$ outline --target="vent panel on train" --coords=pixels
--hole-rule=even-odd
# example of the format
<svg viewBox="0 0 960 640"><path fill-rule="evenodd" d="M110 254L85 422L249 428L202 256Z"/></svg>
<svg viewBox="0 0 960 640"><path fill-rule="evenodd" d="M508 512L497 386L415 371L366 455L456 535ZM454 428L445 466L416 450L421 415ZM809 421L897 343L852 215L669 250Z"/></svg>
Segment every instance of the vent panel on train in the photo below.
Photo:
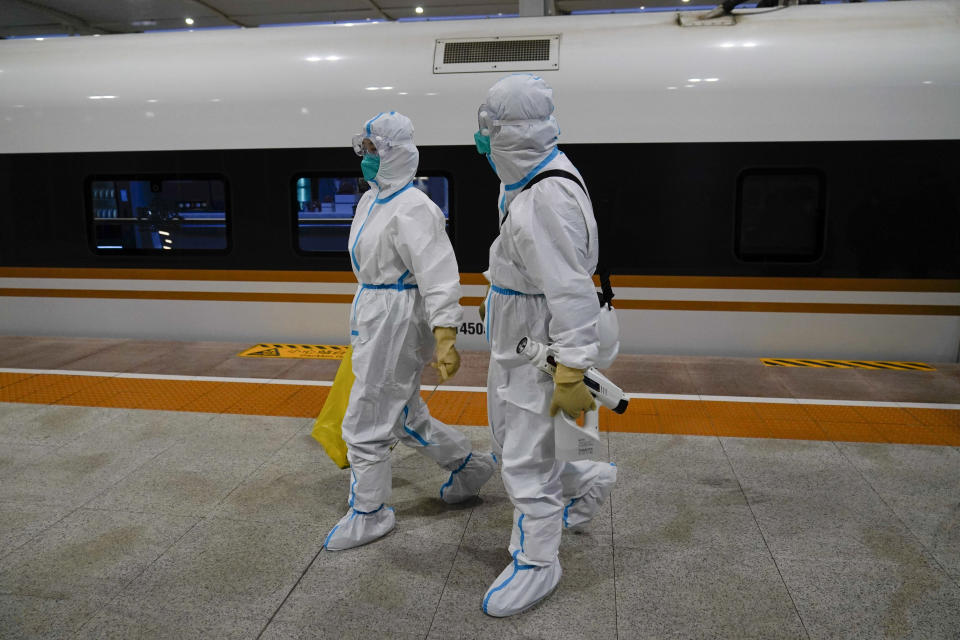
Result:
<svg viewBox="0 0 960 640"><path fill-rule="evenodd" d="M434 73L453 73L495 71L525 71L558 70L559 36L554 36L499 38L501 37L441 40L436 41L434 64Z"/></svg>

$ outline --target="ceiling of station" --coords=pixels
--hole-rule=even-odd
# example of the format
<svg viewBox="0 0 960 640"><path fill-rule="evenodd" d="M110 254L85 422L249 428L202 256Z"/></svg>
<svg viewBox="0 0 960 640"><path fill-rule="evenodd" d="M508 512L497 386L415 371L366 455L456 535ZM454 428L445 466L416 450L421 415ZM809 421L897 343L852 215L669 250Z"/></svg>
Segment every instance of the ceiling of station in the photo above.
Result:
<svg viewBox="0 0 960 640"><path fill-rule="evenodd" d="M520 3L531 0L0 0L0 37L33 36L61 34L87 35L191 28L185 22L188 17L193 20L192 28L240 27L344 21L462 18L470 16L518 15ZM633 9L657 10L709 8L721 0L552 0L558 14L586 11L603 11ZM415 12L418 6L423 9L422 13Z"/></svg>

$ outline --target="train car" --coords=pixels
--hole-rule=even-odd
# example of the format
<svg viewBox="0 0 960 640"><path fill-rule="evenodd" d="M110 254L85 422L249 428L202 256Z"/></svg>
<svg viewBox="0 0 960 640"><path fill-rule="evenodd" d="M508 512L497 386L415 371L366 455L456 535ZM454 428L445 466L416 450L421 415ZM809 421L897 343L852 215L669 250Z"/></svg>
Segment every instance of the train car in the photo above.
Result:
<svg viewBox="0 0 960 640"><path fill-rule="evenodd" d="M464 282L462 349L486 349L477 311L489 245L497 233L497 179L473 145L477 109L490 85L509 72L541 74L554 87L561 147L585 176L601 230L601 254L611 270L625 353L958 361L960 338L960 3L916 0L745 11L728 25L700 25L665 12L503 19L348 24L0 41L0 334L343 344L347 340L349 305L356 286L346 250L346 233L364 183L349 141L368 117L393 108L413 119L421 158L417 184L444 209Z"/></svg>

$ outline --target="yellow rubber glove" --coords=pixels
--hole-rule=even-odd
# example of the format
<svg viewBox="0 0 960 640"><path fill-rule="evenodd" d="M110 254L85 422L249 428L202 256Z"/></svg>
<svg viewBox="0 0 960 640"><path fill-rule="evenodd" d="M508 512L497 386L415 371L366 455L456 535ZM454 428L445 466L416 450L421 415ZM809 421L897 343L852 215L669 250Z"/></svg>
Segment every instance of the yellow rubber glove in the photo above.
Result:
<svg viewBox="0 0 960 640"><path fill-rule="evenodd" d="M490 287L488 285L486 293L483 298L479 306L479 314L481 322L485 321L486 303L490 291Z"/></svg>
<svg viewBox="0 0 960 640"><path fill-rule="evenodd" d="M431 366L438 370L441 381L445 381L451 377L458 371L460 364L460 357L455 347L455 343L457 332L456 327L434 327L433 332L436 341L435 356L436 361L431 363Z"/></svg>
<svg viewBox="0 0 960 640"><path fill-rule="evenodd" d="M561 409L569 416L574 419L578 418L581 412L596 409L596 403L583 381L584 370L571 368L557 362L556 372L554 376L555 388L549 410L552 417Z"/></svg>

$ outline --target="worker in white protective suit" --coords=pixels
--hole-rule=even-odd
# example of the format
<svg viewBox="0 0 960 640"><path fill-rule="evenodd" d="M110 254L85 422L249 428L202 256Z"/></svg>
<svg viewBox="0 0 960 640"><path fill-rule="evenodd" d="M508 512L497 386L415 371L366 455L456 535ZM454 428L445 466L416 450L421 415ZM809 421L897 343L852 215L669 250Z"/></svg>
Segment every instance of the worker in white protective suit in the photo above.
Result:
<svg viewBox="0 0 960 640"><path fill-rule="evenodd" d="M342 428L351 467L348 512L326 536L324 548L334 551L355 547L382 537L395 526L394 510L387 505L391 492L391 447L398 441L416 449L450 471L450 477L438 489L439 498L450 504L472 497L497 467L491 453L472 452L467 436L432 418L418 391L423 368L434 353L440 380L446 380L459 369L459 356L453 344L462 315L458 266L446 231L443 212L412 182L420 157L413 140L413 125L407 117L391 110L371 118L354 138L354 150L362 158L361 169L371 188L360 198L347 243L354 272L360 284L353 302L351 318L352 367L355 378Z"/></svg>
<svg viewBox="0 0 960 640"><path fill-rule="evenodd" d="M591 204L578 170L556 146L559 129L553 113L552 89L540 77L517 73L494 84L478 112L479 128L474 140L502 182L498 199L500 234L491 247L487 277L491 284L483 309L491 355L488 376L488 409L495 454L501 457L501 478L515 509L509 550L513 560L494 581L481 601L484 612L497 618L521 612L549 595L561 578L558 550L563 529L579 529L594 516L616 482L616 467L612 463L592 461L561 462L555 459L554 416L560 409L573 417L596 406L583 380L583 371L594 364L598 353L598 319L601 311L592 277L598 261L598 231ZM558 363L554 381L516 354L517 343L525 335L538 342L552 344Z"/></svg>

